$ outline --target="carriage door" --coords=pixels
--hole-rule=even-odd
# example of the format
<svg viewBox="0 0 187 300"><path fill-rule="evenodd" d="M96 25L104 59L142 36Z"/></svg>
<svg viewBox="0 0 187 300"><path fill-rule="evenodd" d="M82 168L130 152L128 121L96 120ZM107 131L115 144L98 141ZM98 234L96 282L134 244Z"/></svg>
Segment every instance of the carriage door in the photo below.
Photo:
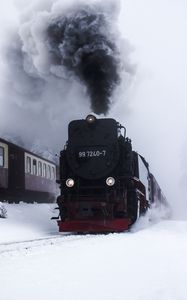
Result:
<svg viewBox="0 0 187 300"><path fill-rule="evenodd" d="M25 175L24 168L24 151L21 149L15 146L10 146L9 149L9 189L17 191L22 191L20 190L24 189L24 179Z"/></svg>

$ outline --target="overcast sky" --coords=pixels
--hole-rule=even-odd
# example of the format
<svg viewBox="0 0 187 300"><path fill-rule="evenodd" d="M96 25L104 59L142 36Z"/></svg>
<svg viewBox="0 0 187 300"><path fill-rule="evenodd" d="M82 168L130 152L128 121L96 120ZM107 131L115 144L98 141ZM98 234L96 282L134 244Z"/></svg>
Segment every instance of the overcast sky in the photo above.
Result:
<svg viewBox="0 0 187 300"><path fill-rule="evenodd" d="M110 112L110 116L116 118L127 127L128 136L132 139L134 148L146 158L149 163L152 170L169 199L177 205L177 209L186 202L187 182L187 123L186 119L187 107L186 101L187 97L187 84L186 80L187 60L187 40L186 36L187 20L187 2L184 0L126 0L121 2L121 10L119 20L119 29L123 37L128 40L132 52L130 56L132 61L136 66L136 75L128 92L123 94L122 89L117 103ZM14 26L17 22L17 16L15 8L10 4L14 1L9 0L1 4L0 33L2 41L8 39L7 25ZM1 68L0 78L2 79L3 75L3 69ZM183 209L183 216L187 216L187 212ZM25 3L20 0L16 3ZM10 114L14 114L13 110Z"/></svg>

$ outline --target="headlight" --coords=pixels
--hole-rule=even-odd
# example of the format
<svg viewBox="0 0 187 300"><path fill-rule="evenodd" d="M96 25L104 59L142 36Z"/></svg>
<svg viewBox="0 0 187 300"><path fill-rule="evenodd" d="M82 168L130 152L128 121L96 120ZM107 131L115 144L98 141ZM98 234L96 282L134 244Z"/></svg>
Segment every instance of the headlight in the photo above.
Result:
<svg viewBox="0 0 187 300"><path fill-rule="evenodd" d="M89 124L93 124L96 120L96 117L95 116L90 114L90 116L89 114L86 118L86 120Z"/></svg>
<svg viewBox="0 0 187 300"><path fill-rule="evenodd" d="M74 180L70 178L66 180L66 186L69 187L73 187L75 182L74 181Z"/></svg>
<svg viewBox="0 0 187 300"><path fill-rule="evenodd" d="M106 184L109 186L113 186L115 183L115 179L112 177L108 177L106 180Z"/></svg>

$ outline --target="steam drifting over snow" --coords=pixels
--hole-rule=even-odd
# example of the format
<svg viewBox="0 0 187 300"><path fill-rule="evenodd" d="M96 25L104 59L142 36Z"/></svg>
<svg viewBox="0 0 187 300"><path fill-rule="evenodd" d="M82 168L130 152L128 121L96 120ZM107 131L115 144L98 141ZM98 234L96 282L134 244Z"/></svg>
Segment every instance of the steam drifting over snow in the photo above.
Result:
<svg viewBox="0 0 187 300"><path fill-rule="evenodd" d="M20 23L16 31L9 36L5 54L8 67L6 73L4 94L0 96L4 107L0 114L2 132L11 136L18 135L22 137L28 145L34 141L38 143L52 145L56 149L64 144L63 131L66 131L67 123L74 118L84 117L90 110L98 114L107 114L115 98L113 94L119 83L128 86L129 79L133 76L134 68L129 61L129 46L127 42L121 43L117 26L117 18L120 10L118 2L110 0L103 3L93 0L88 3L84 1L50 1L35 1L30 4L26 4L20 16ZM10 108L15 114L7 120L7 116Z"/></svg>

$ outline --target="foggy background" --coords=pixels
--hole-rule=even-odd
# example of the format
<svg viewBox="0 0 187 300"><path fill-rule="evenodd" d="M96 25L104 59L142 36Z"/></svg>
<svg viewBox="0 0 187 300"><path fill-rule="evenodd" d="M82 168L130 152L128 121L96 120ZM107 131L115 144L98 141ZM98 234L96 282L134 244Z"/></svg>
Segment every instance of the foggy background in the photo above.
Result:
<svg viewBox="0 0 187 300"><path fill-rule="evenodd" d="M186 14L187 10L187 3L183 0L143 0L109 1L103 1L100 9L107 14L110 30L107 36L115 43L117 51L114 56L118 58L118 68L120 81L114 89L111 100L112 104L107 116L117 118L127 129L127 134L132 140L133 148L144 156L149 163L152 171L166 195L169 201L173 204L175 216L183 218L187 218L187 201L186 197L187 167L186 151L187 147L186 101L187 91L186 78L187 60L186 56L187 50L186 30L187 26ZM59 1L41 0L34 6L35 2L17 1L15 7L10 0L1 6L0 31L1 40L0 81L0 136L15 140L19 143L37 151L46 150L57 153L62 147L67 137L67 124L71 119L84 118L91 110L87 89L81 80L77 80L71 70L67 72L59 68L48 66L48 52L44 46L46 39L43 33L44 27L48 24L50 8ZM24 60L24 68L32 78L32 80L22 72L22 50L29 53L28 57L33 59L35 65L28 59ZM61 7L62 11L75 3L74 1L62 1ZM56 12L54 7L55 14L61 13L57 4ZM37 56L34 50L34 45L37 45ZM16 36L22 37L22 43Z"/></svg>

